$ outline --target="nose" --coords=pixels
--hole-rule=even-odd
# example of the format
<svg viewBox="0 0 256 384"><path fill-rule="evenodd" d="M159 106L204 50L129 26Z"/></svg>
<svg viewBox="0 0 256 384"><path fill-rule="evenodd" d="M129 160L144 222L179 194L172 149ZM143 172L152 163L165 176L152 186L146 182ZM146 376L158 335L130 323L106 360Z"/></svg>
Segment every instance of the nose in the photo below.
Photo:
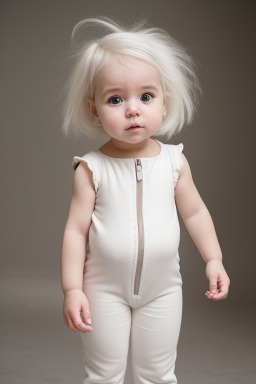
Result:
<svg viewBox="0 0 256 384"><path fill-rule="evenodd" d="M135 101L131 101L127 103L126 108L126 117L135 116L139 116L141 112L140 113L140 109L138 103Z"/></svg>

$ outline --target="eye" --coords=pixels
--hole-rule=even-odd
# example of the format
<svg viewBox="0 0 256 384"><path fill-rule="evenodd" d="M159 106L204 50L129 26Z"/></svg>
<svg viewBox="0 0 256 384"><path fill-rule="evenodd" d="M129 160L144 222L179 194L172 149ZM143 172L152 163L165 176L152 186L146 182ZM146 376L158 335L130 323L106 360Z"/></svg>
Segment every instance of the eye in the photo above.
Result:
<svg viewBox="0 0 256 384"><path fill-rule="evenodd" d="M149 93L145 93L141 96L141 100L144 102L146 102L150 101L153 96L151 96L153 95Z"/></svg>
<svg viewBox="0 0 256 384"><path fill-rule="evenodd" d="M111 97L108 101L110 102L108 103L114 104L118 104L122 101L121 98L114 96L115 97Z"/></svg>

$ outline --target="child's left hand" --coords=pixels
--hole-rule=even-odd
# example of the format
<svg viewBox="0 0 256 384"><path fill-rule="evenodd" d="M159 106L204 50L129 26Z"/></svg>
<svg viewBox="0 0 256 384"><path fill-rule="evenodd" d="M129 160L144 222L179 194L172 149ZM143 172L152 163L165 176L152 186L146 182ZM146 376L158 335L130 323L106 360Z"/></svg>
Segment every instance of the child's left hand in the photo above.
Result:
<svg viewBox="0 0 256 384"><path fill-rule="evenodd" d="M222 262L221 260L210 260L206 265L206 275L210 283L210 291L207 291L205 294L208 298L214 300L214 301L221 300L227 297L230 284L230 280L226 272Z"/></svg>

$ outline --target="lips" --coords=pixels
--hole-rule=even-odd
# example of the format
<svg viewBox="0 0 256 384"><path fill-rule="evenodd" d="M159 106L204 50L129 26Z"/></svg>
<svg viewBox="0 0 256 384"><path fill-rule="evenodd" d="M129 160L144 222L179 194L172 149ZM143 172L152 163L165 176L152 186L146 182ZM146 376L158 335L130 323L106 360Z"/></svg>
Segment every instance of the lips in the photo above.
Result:
<svg viewBox="0 0 256 384"><path fill-rule="evenodd" d="M136 123L132 123L127 129L134 128L141 128L141 126L140 125Z"/></svg>

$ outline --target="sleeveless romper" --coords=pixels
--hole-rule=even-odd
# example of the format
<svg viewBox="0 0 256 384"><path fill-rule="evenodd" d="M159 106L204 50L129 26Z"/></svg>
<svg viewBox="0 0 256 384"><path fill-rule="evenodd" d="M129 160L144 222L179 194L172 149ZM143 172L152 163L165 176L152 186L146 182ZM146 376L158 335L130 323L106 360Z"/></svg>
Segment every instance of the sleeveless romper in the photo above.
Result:
<svg viewBox="0 0 256 384"><path fill-rule="evenodd" d="M89 302L93 329L90 333L80 333L83 347L85 374L83 384L102 383L106 384L123 383L125 374L128 349L131 341L131 361L135 384L164 383L178 383L174 371L182 313L182 279L180 271L180 261L178 249L180 240L180 230L175 201L175 189L183 161L181 155L183 144L164 144L156 139L161 147L160 154L152 158L114 158L104 154L99 150L92 151L81 157L75 155L72 165L75 170L81 161L85 161L93 174L93 181L96 194L96 200L89 233L83 276L83 290Z"/></svg>

